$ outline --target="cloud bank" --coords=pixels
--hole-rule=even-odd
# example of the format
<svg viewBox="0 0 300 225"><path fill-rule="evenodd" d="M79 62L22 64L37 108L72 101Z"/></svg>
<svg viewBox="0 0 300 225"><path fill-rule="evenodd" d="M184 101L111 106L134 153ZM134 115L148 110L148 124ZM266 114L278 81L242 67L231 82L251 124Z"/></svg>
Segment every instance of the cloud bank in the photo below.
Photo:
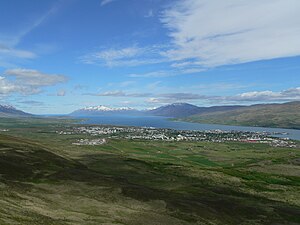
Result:
<svg viewBox="0 0 300 225"><path fill-rule="evenodd" d="M300 1L296 0L253 0L249 1L241 0L228 0L224 1L216 0L187 0L180 1L165 12L161 22L169 29L169 34L175 47L166 52L165 56L175 61L180 62L175 66L202 67L212 67L250 62L260 60L265 60L284 57L296 56L300 55Z"/></svg>
<svg viewBox="0 0 300 225"><path fill-rule="evenodd" d="M66 77L62 75L52 74L47 74L36 70L28 69L23 69L17 68L19 69L12 69L6 70L0 78L0 94L5 95L15 93L19 93L24 95L28 95L40 93L42 90L42 88L51 86L68 81Z"/></svg>
<svg viewBox="0 0 300 225"><path fill-rule="evenodd" d="M212 104L223 104L232 103L236 104L253 103L276 102L300 101L300 87L296 87L276 92L272 91L260 91L246 92L239 94L235 95L223 96L203 95L201 94L184 92L180 93L151 93L127 93L123 91L116 90L99 93L90 93L86 95L89 95L103 97L117 97L146 98L145 103L155 104L166 103L183 102L187 101L188 102L206 102Z"/></svg>
<svg viewBox="0 0 300 225"><path fill-rule="evenodd" d="M161 54L169 47L168 46L162 45L153 45L151 46L145 46L143 47L133 46L121 48L107 48L87 54L80 58L80 62L87 64L96 64L108 67L133 67L137 66L155 64L167 62L170 60Z"/></svg>

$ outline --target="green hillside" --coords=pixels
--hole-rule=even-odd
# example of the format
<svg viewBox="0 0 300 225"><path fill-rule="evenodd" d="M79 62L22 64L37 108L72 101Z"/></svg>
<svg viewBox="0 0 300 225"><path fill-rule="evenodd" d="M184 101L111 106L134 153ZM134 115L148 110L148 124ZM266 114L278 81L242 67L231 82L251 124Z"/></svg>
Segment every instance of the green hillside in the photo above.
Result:
<svg viewBox="0 0 300 225"><path fill-rule="evenodd" d="M103 146L77 146L70 144L79 138L85 138L87 134L79 135L70 134L60 135L54 132L59 129L67 129L74 126L67 121L43 121L38 119L24 120L0 119L0 129L6 128L10 130L0 135L0 224L25 225L38 224L51 225L80 225L84 224L95 225L101 224L132 225L169 225L192 225L277 224L299 224L300 203L299 148L277 148L264 144L242 143L178 142L152 141L111 140Z"/></svg>
<svg viewBox="0 0 300 225"><path fill-rule="evenodd" d="M291 103L277 104L255 105L235 110L223 112L216 112L201 114L194 115L189 117L180 119L180 120L184 121L202 123L220 124L231 125L253 126L268 127L291 128L296 129L300 129L300 102L289 102Z"/></svg>

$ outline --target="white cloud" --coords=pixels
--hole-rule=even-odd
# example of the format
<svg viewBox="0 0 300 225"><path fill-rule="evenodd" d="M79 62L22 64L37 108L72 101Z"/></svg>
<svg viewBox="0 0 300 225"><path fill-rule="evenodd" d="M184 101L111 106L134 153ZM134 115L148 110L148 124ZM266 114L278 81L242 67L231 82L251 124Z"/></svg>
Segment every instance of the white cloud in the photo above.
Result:
<svg viewBox="0 0 300 225"><path fill-rule="evenodd" d="M163 63L169 61L166 57L162 56L160 52L167 48L166 46L156 45L151 46L141 47L133 46L122 48L110 48L90 53L80 58L80 61L87 64L96 64L103 65L109 67L117 67L122 66L131 67L143 65Z"/></svg>
<svg viewBox="0 0 300 225"><path fill-rule="evenodd" d="M86 93L85 95L97 96L108 97L134 97L138 98L143 97L148 97L152 95L153 94L147 93L127 93L123 91L118 90L114 90L112 91L108 91L100 93Z"/></svg>
<svg viewBox="0 0 300 225"><path fill-rule="evenodd" d="M157 103L158 104L166 103L183 102L187 101L190 102L206 102L210 104L230 104L259 103L284 102L293 101L300 101L300 87L292 88L284 90L278 92L270 91L259 91L247 92L231 96L223 96L201 95L193 93L170 93L160 94L154 95L146 100L147 103L153 104Z"/></svg>
<svg viewBox="0 0 300 225"><path fill-rule="evenodd" d="M8 47L4 45L0 45L0 57L3 56L12 57L23 58L30 59L36 57L36 55L32 52L24 50L20 50Z"/></svg>
<svg viewBox="0 0 300 225"><path fill-rule="evenodd" d="M62 97L66 95L66 91L62 89L60 90L58 90L56 95Z"/></svg>
<svg viewBox="0 0 300 225"><path fill-rule="evenodd" d="M300 101L300 87L296 87L276 92L267 90L263 91L258 91L246 92L234 95L227 95L227 96L200 94L196 91L184 92L147 92L126 92L119 90L113 90L100 93L88 93L84 95L87 95L105 97L111 97L120 98L124 97L129 98L142 98L146 103L151 104L162 104L180 102L207 103L216 105L229 104L262 103L282 102L295 101ZM219 87L217 85L214 89ZM218 88L222 88L221 86Z"/></svg>
<svg viewBox="0 0 300 225"><path fill-rule="evenodd" d="M167 99L182 100L186 100L201 99L206 96L202 95L201 95L193 93L167 93L165 94L161 94L160 97L169 98Z"/></svg>
<svg viewBox="0 0 300 225"><path fill-rule="evenodd" d="M207 98L212 98L209 96L207 96L194 93L165 93L161 94L158 94L154 95L146 100L147 103L153 104L157 103L158 104L166 104L178 102L184 102L188 101L189 102L199 100L204 100Z"/></svg>
<svg viewBox="0 0 300 225"><path fill-rule="evenodd" d="M135 74L130 74L127 76L132 77L136 77L145 78L162 77L167 77L177 75L172 71L156 71L152 72L145 73Z"/></svg>
<svg viewBox="0 0 300 225"><path fill-rule="evenodd" d="M125 97L126 95L127 94L122 91L117 90L115 91L109 91L97 94L93 94L95 95L100 96L117 97Z"/></svg>
<svg viewBox="0 0 300 225"><path fill-rule="evenodd" d="M53 74L49 74L43 73L39 71L30 69L11 69L4 72L3 76L0 76L0 94L4 94L19 93L26 95L35 94L41 92L41 88L58 84L67 81L66 77L62 75Z"/></svg>
<svg viewBox="0 0 300 225"><path fill-rule="evenodd" d="M17 91L18 88L13 84L6 80L5 77L0 76L0 95L4 95L12 92Z"/></svg>
<svg viewBox="0 0 300 225"><path fill-rule="evenodd" d="M300 55L300 1L296 0L253 0L249 1L243 0L185 0L173 5L169 10L165 11L162 21L170 31L169 35L172 39L175 47L164 54L172 60L179 62L173 66L185 65L192 61L194 66L205 67L214 67L223 65L234 64L285 57L295 56Z"/></svg>
<svg viewBox="0 0 300 225"><path fill-rule="evenodd" d="M151 8L145 16L145 18L150 18L154 16L154 13L152 9Z"/></svg>
<svg viewBox="0 0 300 225"><path fill-rule="evenodd" d="M21 101L18 103L31 106L39 106L44 105L44 103L39 101L29 100L25 101Z"/></svg>
<svg viewBox="0 0 300 225"><path fill-rule="evenodd" d="M31 51L24 50L18 49L12 46L12 47L7 46L6 44L5 46L3 42L2 44L0 39L0 66L3 67L9 67L13 66L12 62L18 62L22 60L26 60L35 58L36 56L36 54Z"/></svg>
<svg viewBox="0 0 300 225"><path fill-rule="evenodd" d="M176 102L186 100L198 100L204 98L206 98L206 96L193 93L162 93L158 94L152 93L133 93L129 92L129 93L123 91L117 90L111 90L113 91L109 91L100 93L87 93L86 95L98 96L107 97L125 97L140 98L144 98L148 97L150 98L146 101L148 102L152 102L152 103L156 101L159 102Z"/></svg>
<svg viewBox="0 0 300 225"><path fill-rule="evenodd" d="M250 102L253 101L263 102L282 101L300 101L300 87L296 87L298 88L291 88L286 90L278 91L280 92L268 91L258 91L248 92L236 95L237 96L226 97L223 99L230 101L237 101L241 102L246 101Z"/></svg>
<svg viewBox="0 0 300 225"><path fill-rule="evenodd" d="M162 103L166 103L165 99L157 98L152 97L152 98L147 99L146 102L147 103L154 104L152 103L157 104Z"/></svg>
<svg viewBox="0 0 300 225"><path fill-rule="evenodd" d="M132 80L126 80L128 81L116 82L112 82L107 84L107 86L112 87L123 88L127 88L133 86L137 84L137 82Z"/></svg>
<svg viewBox="0 0 300 225"><path fill-rule="evenodd" d="M89 54L81 58L84 63L91 64L97 64L99 63L109 67L122 65L125 63L130 64L134 64L136 63L134 59L136 57L141 54L145 51L141 48L135 47L129 47L125 48L121 48L117 49L115 48L107 49Z"/></svg>
<svg viewBox="0 0 300 225"><path fill-rule="evenodd" d="M17 68L19 69L10 69L5 71L4 74L7 76L11 76L15 77L16 81L17 82L24 85L41 87L44 86L49 86L64 82L68 79L65 76L61 75L51 74L47 74L36 70L28 69L23 69Z"/></svg>
<svg viewBox="0 0 300 225"><path fill-rule="evenodd" d="M110 49L98 52L93 55L98 58L106 61L110 61L127 58L131 58L136 56L142 53L143 51L143 49L135 47L127 47L129 48L115 49Z"/></svg>
<svg viewBox="0 0 300 225"><path fill-rule="evenodd" d="M120 83L116 85L119 85L121 87L128 87L136 84L136 81L122 81L124 82L120 82Z"/></svg>
<svg viewBox="0 0 300 225"><path fill-rule="evenodd" d="M102 0L101 2L101 6L104 6L108 4L113 2L114 1L116 0Z"/></svg>

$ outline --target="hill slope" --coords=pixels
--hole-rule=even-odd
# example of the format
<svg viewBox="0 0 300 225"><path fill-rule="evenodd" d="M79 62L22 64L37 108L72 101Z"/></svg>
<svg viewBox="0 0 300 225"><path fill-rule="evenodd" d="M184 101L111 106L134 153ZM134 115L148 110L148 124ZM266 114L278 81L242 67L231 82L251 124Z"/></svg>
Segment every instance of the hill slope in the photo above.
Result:
<svg viewBox="0 0 300 225"><path fill-rule="evenodd" d="M277 148L262 144L240 143L186 142L145 141L118 139L111 139L106 144L97 146L80 146L71 144L79 138L93 138L86 134L68 134L62 135L53 131L78 128L78 125L60 120L36 124L35 120L9 118L3 121L11 121L17 128L0 135L0 224L15 225L85 225L114 224L141 225L190 225L213 224L217 225L248 224L259 224L263 225L276 224L299 224L300 205L299 148Z"/></svg>
<svg viewBox="0 0 300 225"><path fill-rule="evenodd" d="M165 105L152 110L150 110L146 113L157 116L176 117L182 117L191 115L199 113L199 107L197 107L197 106L185 103L175 103L173 104Z"/></svg>
<svg viewBox="0 0 300 225"><path fill-rule="evenodd" d="M226 111L241 108L244 106L223 106L203 107L199 107L191 104L185 103L176 103L168 105L164 106L148 111L148 115L149 114L157 116L176 117L174 118L181 117L185 117L197 114L199 114L211 112Z"/></svg>
<svg viewBox="0 0 300 225"><path fill-rule="evenodd" d="M270 104L256 105L250 106L228 111L219 112L203 113L184 118L179 120L191 122L206 123L218 124L233 125L254 126L267 127L274 127L287 128L300 129L300 102L288 102L290 103L278 104Z"/></svg>

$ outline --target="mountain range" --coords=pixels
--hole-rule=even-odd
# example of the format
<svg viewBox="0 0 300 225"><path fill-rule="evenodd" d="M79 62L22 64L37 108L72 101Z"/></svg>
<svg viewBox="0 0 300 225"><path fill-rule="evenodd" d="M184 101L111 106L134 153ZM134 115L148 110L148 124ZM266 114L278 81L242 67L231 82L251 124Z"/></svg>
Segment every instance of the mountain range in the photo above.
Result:
<svg viewBox="0 0 300 225"><path fill-rule="evenodd" d="M111 108L103 106L89 107L78 110L70 114L73 116L82 116L113 115L119 114L124 115L140 115L161 116L174 118L176 120L191 122L217 124L250 126L271 127L291 128L300 129L300 101L292 102L280 104L260 104L248 106L235 105L227 106L200 107L186 103L176 103L163 106L154 109L141 111L130 108Z"/></svg>
<svg viewBox="0 0 300 225"><path fill-rule="evenodd" d="M203 107L199 107L191 104L185 103L173 103L153 109L149 110L138 110L128 107L116 108L108 107L100 105L101 106L86 107L75 111L70 114L72 116L93 116L109 114L110 115L114 114L131 115L133 114L138 115L143 115L160 116L176 118L186 117L197 114L212 112L225 111L237 109L245 107L246 106L223 106Z"/></svg>
<svg viewBox="0 0 300 225"><path fill-rule="evenodd" d="M69 114L69 116L76 117L110 115L123 115L146 116L161 116L173 118L176 120L183 121L201 123L233 125L253 126L291 128L300 129L300 101L296 101L280 104L260 104L248 106L235 105L225 106L200 107L186 103L176 103L163 106L149 110L138 110L128 107L115 108L104 106L98 106L86 107L75 111ZM12 106L6 105L0 105L0 117L29 117L34 115L19 110Z"/></svg>

